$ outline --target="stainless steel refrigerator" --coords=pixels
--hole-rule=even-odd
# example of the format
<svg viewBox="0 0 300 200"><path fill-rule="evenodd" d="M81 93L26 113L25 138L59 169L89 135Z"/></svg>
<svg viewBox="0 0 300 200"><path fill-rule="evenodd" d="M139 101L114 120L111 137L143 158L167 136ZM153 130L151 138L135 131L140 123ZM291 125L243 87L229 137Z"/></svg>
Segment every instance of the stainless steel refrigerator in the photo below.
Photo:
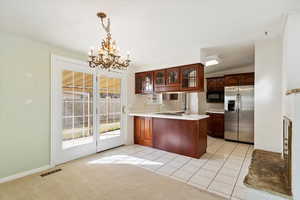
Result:
<svg viewBox="0 0 300 200"><path fill-rule="evenodd" d="M225 87L225 96L224 100L225 114L225 139L229 140L245 142L250 143L254 143L254 85L248 86L241 86Z"/></svg>

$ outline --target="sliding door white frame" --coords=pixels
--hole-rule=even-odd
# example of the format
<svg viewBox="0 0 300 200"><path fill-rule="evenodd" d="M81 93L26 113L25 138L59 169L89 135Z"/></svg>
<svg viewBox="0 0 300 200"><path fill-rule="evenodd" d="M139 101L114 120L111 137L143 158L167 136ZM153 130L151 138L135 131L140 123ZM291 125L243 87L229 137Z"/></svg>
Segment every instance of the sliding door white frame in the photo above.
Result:
<svg viewBox="0 0 300 200"><path fill-rule="evenodd" d="M57 113L61 112L62 110L57 101L57 97L61 95L60 93L61 91L57 89L60 84L58 81L62 79L57 78L58 71L61 71L64 66L72 66L75 71L92 73L94 78L94 86L97 86L96 78L102 75L110 77L117 77L121 79L121 83L122 87L121 91L122 95L121 102L121 109L127 104L126 77L126 73L110 72L100 70L96 69L90 69L87 62L85 62L78 60L67 58L60 56L55 55L51 55L51 137L50 164L52 167L59 162L57 162L57 149L62 147L56 145L58 144L57 137L59 129L57 128L59 123L61 123L61 118L57 117ZM124 144L125 137L127 133L127 117L125 113L121 111L122 114L121 119L121 126L122 134L121 132L122 140L122 144ZM97 149L98 135L96 129L94 129L94 135L93 133L95 144L95 151L88 150L84 155L88 155L96 152L98 148ZM96 101L93 101L94 116L96 116L96 107L98 106ZM94 128L98 127L97 117L93 117ZM98 97L97 90L98 87L93 87L95 88L93 92L94 97ZM102 151L106 149L101 148Z"/></svg>

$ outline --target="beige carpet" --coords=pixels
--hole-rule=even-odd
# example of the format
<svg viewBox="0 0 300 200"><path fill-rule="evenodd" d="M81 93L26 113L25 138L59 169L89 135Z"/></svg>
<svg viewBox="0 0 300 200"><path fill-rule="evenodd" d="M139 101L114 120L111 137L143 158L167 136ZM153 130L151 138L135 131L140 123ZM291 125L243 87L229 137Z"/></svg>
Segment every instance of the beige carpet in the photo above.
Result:
<svg viewBox="0 0 300 200"><path fill-rule="evenodd" d="M88 161L98 158L96 155L90 157L71 162L60 166L61 171L43 178L36 174L3 184L0 184L0 199L3 200L195 200L221 200L223 198L198 189L184 183L151 172L141 168L130 165L114 164L89 164Z"/></svg>

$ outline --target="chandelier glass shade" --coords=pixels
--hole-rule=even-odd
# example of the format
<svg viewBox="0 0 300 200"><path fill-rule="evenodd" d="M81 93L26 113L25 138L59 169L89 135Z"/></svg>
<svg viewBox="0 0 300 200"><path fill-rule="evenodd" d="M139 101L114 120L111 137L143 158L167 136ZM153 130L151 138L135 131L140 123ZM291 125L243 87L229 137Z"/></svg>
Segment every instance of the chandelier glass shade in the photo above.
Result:
<svg viewBox="0 0 300 200"><path fill-rule="evenodd" d="M117 47L116 43L117 42L112 39L110 29L110 20L108 17L107 22L106 26L103 20L107 17L105 13L98 13L97 15L101 20L101 24L104 29L106 32L106 38L102 40L101 44L95 49L92 47L89 52L89 60L88 58L89 67L94 68L98 67L97 68L109 70L116 70L114 69L122 70L126 70L130 63L130 56L128 51L126 58L121 57L119 48Z"/></svg>

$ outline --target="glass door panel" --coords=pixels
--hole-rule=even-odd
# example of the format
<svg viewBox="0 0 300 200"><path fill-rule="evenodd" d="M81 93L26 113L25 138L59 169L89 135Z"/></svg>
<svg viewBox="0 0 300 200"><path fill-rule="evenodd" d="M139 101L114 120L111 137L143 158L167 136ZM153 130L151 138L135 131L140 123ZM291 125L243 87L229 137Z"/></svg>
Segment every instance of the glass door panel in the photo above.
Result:
<svg viewBox="0 0 300 200"><path fill-rule="evenodd" d="M51 118L52 130L52 136L51 163L55 165L79 158L96 152L95 119L95 114L96 112L94 99L96 91L96 76L93 71L88 69L83 63L70 62L61 58L57 58L53 60L52 67L52 108L51 106L52 114Z"/></svg>
<svg viewBox="0 0 300 200"><path fill-rule="evenodd" d="M98 78L98 113L97 111L98 119L98 149L99 151L118 146L122 144L121 121L122 115L121 111L122 107L121 90L121 78L112 77L101 75Z"/></svg>
<svg viewBox="0 0 300 200"><path fill-rule="evenodd" d="M63 79L62 91L63 111L63 125L62 136L63 140L62 145L62 150L74 147L80 145L91 143L93 142L93 89L92 85L93 75L80 72L76 72L68 70L64 70L62 79Z"/></svg>

